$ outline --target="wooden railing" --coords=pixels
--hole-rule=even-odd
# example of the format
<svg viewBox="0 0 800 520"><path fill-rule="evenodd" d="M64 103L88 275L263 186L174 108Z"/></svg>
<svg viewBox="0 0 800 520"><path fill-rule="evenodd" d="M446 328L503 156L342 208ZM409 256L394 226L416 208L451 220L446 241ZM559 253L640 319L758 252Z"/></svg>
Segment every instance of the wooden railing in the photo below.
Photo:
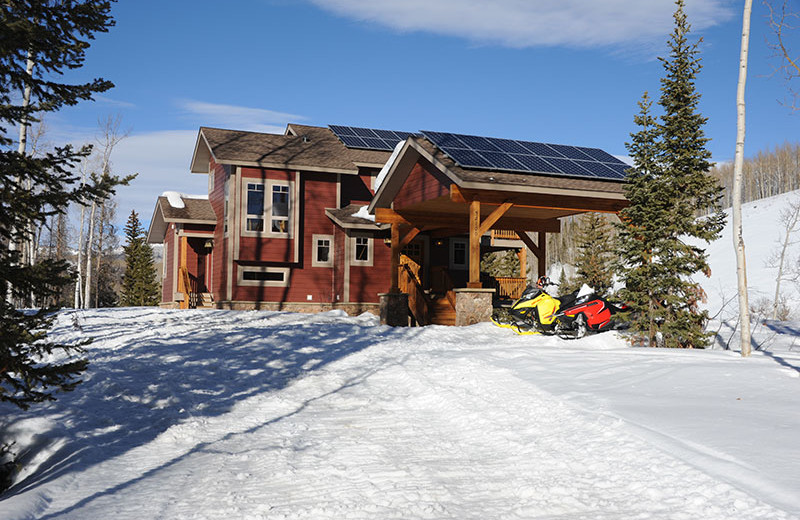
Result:
<svg viewBox="0 0 800 520"><path fill-rule="evenodd" d="M400 272L398 278L400 291L407 294L409 298L409 308L418 325L423 326L430 323L430 312L427 299L418 278L418 270L416 274L412 268L407 262L399 267Z"/></svg>
<svg viewBox="0 0 800 520"><path fill-rule="evenodd" d="M495 277L495 284L496 294L498 297L505 298L518 299L522 294L527 284L527 278L505 277Z"/></svg>
<svg viewBox="0 0 800 520"><path fill-rule="evenodd" d="M183 299L180 304L180 309L193 309L197 307L198 299L198 281L196 277L190 275L186 267L180 267L179 270L178 287L178 291L183 293Z"/></svg>
<svg viewBox="0 0 800 520"><path fill-rule="evenodd" d="M494 239L515 240L519 240L519 238L515 231L511 230L501 230L491 229L491 238Z"/></svg>

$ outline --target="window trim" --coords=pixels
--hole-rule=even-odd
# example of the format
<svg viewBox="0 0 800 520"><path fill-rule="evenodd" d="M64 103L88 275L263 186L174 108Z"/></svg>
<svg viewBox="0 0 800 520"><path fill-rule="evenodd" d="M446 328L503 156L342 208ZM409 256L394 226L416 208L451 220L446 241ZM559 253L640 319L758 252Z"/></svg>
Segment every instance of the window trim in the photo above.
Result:
<svg viewBox="0 0 800 520"><path fill-rule="evenodd" d="M350 238L351 258L350 263L354 266L362 266L369 267L373 266L374 250L374 243L375 241L373 237L369 235L361 233L355 233ZM357 239L367 239L367 260L357 260Z"/></svg>
<svg viewBox="0 0 800 520"><path fill-rule="evenodd" d="M334 235L326 234L312 234L312 267L333 267L333 261L335 248ZM318 256L317 254L320 240L327 240L330 242L329 249L329 256L327 262L322 262L318 260Z"/></svg>
<svg viewBox="0 0 800 520"><path fill-rule="evenodd" d="M239 265L237 268L237 286L262 287L290 287L290 268L275 267L267 266L245 266ZM255 280L244 280L244 274L247 271L252 272L283 273L283 281Z"/></svg>
<svg viewBox="0 0 800 520"><path fill-rule="evenodd" d="M449 242L449 268L452 270L467 270L469 265L469 247L468 240L463 238L451 238ZM465 261L463 264L455 262L455 244L462 244L465 248Z"/></svg>
<svg viewBox="0 0 800 520"><path fill-rule="evenodd" d="M296 200L295 193L295 182L288 180L245 178L242 181L241 191L242 195L241 199L242 215L240 230L241 236L249 237L294 239L296 222L295 207ZM264 204L263 213L260 218L264 221L264 231L251 231L247 229L247 223L251 216L247 211L249 185L264 185ZM272 232L272 198L274 186L286 187L288 199L288 215L286 219L288 223L288 233ZM251 218L259 218L255 216Z"/></svg>

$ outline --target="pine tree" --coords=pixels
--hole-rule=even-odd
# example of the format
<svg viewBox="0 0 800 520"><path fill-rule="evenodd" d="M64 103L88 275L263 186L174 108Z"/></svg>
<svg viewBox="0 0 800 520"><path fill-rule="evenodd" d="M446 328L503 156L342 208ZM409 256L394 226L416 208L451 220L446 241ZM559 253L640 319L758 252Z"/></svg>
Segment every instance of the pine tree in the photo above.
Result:
<svg viewBox="0 0 800 520"><path fill-rule="evenodd" d="M111 1L95 0L51 2L27 0L4 2L0 11L0 165L0 331L0 400L26 408L32 403L53 399L56 391L73 389L79 382L76 378L87 368L87 360L75 357L86 341L64 344L51 341L47 333L55 319L51 308L42 308L36 313L22 313L15 308L14 302L34 293L41 302L55 301L61 289L71 279L69 265L64 259L45 258L32 265L22 261L19 249L10 246L29 242L33 230L42 228L50 216L65 212L70 203L83 203L106 196L119 179L111 179L99 186L78 186L74 170L78 161L91 151L88 147L77 150L67 145L36 157L26 154L23 146L12 152L13 138L9 136L9 127L20 126L20 142L25 138L25 128L36 120L36 115L76 104L112 87L110 82L100 79L82 84L59 83L55 80L67 70L81 67L90 41L96 32L105 32L113 23L110 14ZM68 354L61 361L43 360L56 352Z"/></svg>
<svg viewBox="0 0 800 520"><path fill-rule="evenodd" d="M627 146L637 169L630 177L625 191L632 206L621 212L621 250L624 266L621 271L626 285L625 296L640 316L634 320L634 330L647 333L650 346L660 337L666 347L705 347L710 337L702 330L708 313L699 311L698 304L705 296L700 284L690 278L697 273L710 273L705 251L689 242L716 240L724 224L724 216L719 210L721 190L715 179L708 174L711 164L703 128L707 120L697 111L700 95L695 88L695 78L701 68L697 43L688 43L689 24L683 9L684 0L678 0L675 15L675 28L669 41L670 57L660 59L665 69L659 102L663 112L658 123L650 114L650 102L646 95L640 104L641 112L634 120L640 128ZM704 216L696 217L698 210L708 211Z"/></svg>
<svg viewBox="0 0 800 520"><path fill-rule="evenodd" d="M127 244L124 248L126 267L123 278L121 304L127 306L151 306L159 303L159 286L156 280L157 275L154 264L152 247L146 242L145 232L141 225L136 212L132 211L126 224L125 231Z"/></svg>
<svg viewBox="0 0 800 520"><path fill-rule="evenodd" d="M576 243L578 250L576 261L576 276L568 283L572 287L580 287L585 284L594 289L595 293L601 296L607 296L613 286L614 256L612 237L612 229L610 224L600 213L586 213L580 217L577 230Z"/></svg>

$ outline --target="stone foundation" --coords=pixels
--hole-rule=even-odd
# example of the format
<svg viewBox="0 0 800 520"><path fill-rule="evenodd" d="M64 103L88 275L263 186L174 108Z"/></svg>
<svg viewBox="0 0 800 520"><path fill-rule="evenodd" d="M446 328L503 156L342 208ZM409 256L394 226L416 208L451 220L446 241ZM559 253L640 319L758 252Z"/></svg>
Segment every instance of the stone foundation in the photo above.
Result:
<svg viewBox="0 0 800 520"><path fill-rule="evenodd" d="M392 326L409 326L409 320L408 294L402 293L379 293L380 301L380 316L381 324Z"/></svg>
<svg viewBox="0 0 800 520"><path fill-rule="evenodd" d="M333 310L342 310L351 316L357 316L365 312L369 312L376 315L380 315L380 305L377 303L325 303L259 302L237 301L219 301L214 303L217 309L236 310L260 310L279 311L303 313L314 313L325 312Z"/></svg>
<svg viewBox="0 0 800 520"><path fill-rule="evenodd" d="M454 290L456 299L456 326L464 326L482 322L486 322L491 320L492 312L492 300L495 289L482 289L460 288Z"/></svg>

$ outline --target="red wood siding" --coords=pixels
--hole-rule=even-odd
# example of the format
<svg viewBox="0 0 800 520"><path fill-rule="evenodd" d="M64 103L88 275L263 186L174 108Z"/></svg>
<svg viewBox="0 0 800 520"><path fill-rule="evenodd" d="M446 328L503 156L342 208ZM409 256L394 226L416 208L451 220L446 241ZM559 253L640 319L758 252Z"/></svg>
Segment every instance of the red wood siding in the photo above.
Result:
<svg viewBox="0 0 800 520"><path fill-rule="evenodd" d="M209 194L209 200L216 215L217 223L214 230L214 246L211 256L211 278L209 287L215 300L222 300L228 298L227 291L227 276L228 244L224 234L224 202L225 195L224 188L227 175L225 167L213 163L209 175L213 176L212 190ZM230 166L227 171L234 170Z"/></svg>
<svg viewBox="0 0 800 520"><path fill-rule="evenodd" d="M418 162L414 167L394 200L394 208L398 209L424 201L434 199L442 196L449 195L449 189L452 182L445 176L439 172L432 166L426 163Z"/></svg>
<svg viewBox="0 0 800 520"><path fill-rule="evenodd" d="M337 192L336 174L305 172L300 174L300 199L299 218L295 228L295 240L300 240L299 257L298 262L294 262L294 240L278 239L252 239L241 237L241 254L248 247L268 251L267 254L240 255L240 260L235 269L235 276L239 265L291 267L289 287L264 287L236 286L234 299L238 301L268 301L330 303L336 300L333 291L334 275L332 267L312 267L315 251L314 235L334 235L334 225L325 213L325 208L335 208ZM274 178L274 172L269 172L267 178ZM334 255L340 254L335 245Z"/></svg>
<svg viewBox="0 0 800 520"><path fill-rule="evenodd" d="M334 245L335 243L334 260L333 289L335 302L343 302L345 294L344 288L345 272L345 252L346 236L344 230L336 225L334 235Z"/></svg>
<svg viewBox="0 0 800 520"><path fill-rule="evenodd" d="M162 261L165 267L165 275L162 282L162 303L173 302L174 262L175 257L174 244L174 239L175 233L173 224L168 223L163 245L163 256Z"/></svg>
<svg viewBox="0 0 800 520"><path fill-rule="evenodd" d="M358 175L341 175L341 208L351 204L368 205L374 194L371 188L372 184L372 179L377 173L372 170L362 168Z"/></svg>
<svg viewBox="0 0 800 520"><path fill-rule="evenodd" d="M211 225L193 224L187 224L189 223L183 225L184 231L194 234L200 234L207 235L210 237L214 236L215 226Z"/></svg>
<svg viewBox="0 0 800 520"><path fill-rule="evenodd" d="M391 262L391 247L385 244L381 234L376 234L373 238L373 266L364 266L350 265L350 302L362 302L375 303L379 302L378 294L388 292L391 287L391 278L390 274Z"/></svg>
<svg viewBox="0 0 800 520"><path fill-rule="evenodd" d="M290 208L290 221L294 229L294 238L240 236L238 260L244 262L276 262L285 263L294 261L294 241L299 236L300 230L298 223L293 221L295 213L294 208ZM273 180L286 181L296 181L294 173L285 171L248 168L241 168L242 175L239 208L241 215L241 225L244 225L246 218L246 206L247 202L246 185L254 180L263 181ZM265 204L269 204L271 194L265 191ZM265 228L270 226L270 222L264 222ZM242 233L241 227L235 232ZM292 198L295 193L291 193Z"/></svg>

